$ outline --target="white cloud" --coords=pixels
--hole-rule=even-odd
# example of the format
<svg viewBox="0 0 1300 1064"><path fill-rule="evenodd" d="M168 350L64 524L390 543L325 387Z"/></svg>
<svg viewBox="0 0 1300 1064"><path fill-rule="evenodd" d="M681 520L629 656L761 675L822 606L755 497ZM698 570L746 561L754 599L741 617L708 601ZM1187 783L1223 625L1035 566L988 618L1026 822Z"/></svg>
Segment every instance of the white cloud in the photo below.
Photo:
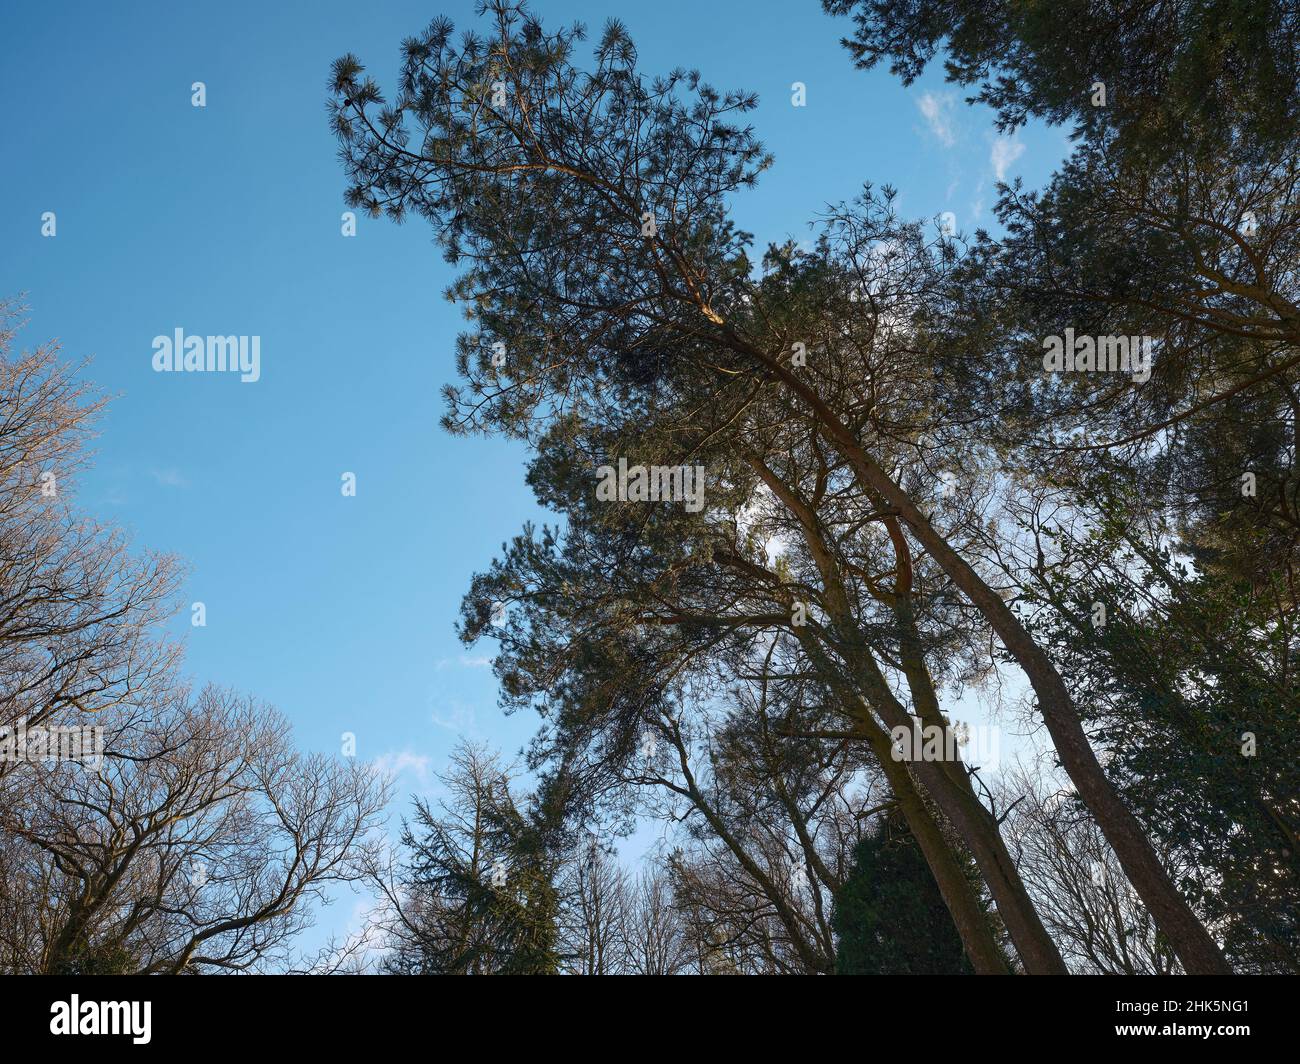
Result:
<svg viewBox="0 0 1300 1064"><path fill-rule="evenodd" d="M449 703L449 711L444 714L434 710L431 715L431 720L436 726L461 736L471 735L477 733L477 720L475 711L471 708L458 702Z"/></svg>
<svg viewBox="0 0 1300 1064"><path fill-rule="evenodd" d="M952 112L955 105L955 98L952 93L938 94L926 91L918 98L917 104L931 131L945 147L951 147L957 142L952 120Z"/></svg>
<svg viewBox="0 0 1300 1064"><path fill-rule="evenodd" d="M375 757L373 765L378 774L396 777L406 771L413 772L422 788L428 788L430 781L430 757L405 750L397 752L387 752Z"/></svg>
<svg viewBox="0 0 1300 1064"><path fill-rule="evenodd" d="M1011 138L996 138L993 143L990 159L997 181L1002 182L1006 181L1010 167L1016 162L1024 152L1025 148L1024 144Z"/></svg>
<svg viewBox="0 0 1300 1064"><path fill-rule="evenodd" d="M182 488L188 487L189 483L179 471L173 468L155 469L150 471L152 476L157 483L164 486Z"/></svg>

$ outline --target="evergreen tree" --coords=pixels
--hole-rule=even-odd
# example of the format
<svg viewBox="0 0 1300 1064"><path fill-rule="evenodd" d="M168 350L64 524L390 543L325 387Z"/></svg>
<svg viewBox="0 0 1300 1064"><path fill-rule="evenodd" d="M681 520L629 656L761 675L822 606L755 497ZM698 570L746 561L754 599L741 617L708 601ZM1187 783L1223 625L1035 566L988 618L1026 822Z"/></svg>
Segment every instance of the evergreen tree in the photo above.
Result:
<svg viewBox="0 0 1300 1064"><path fill-rule="evenodd" d="M383 965L392 974L555 974L559 969L557 910L554 868L541 832L513 791L511 770L483 749L464 744L454 752L450 770L440 777L449 794L437 809L417 799L413 823L405 823L401 842L407 854L398 881L401 890L389 892L393 908L391 951Z"/></svg>
<svg viewBox="0 0 1300 1064"><path fill-rule="evenodd" d="M449 259L468 266L451 290L476 327L459 338L458 366L465 383L449 392L449 427L506 433L552 449L575 470L617 455L672 466L701 448L725 449L736 442L736 425L764 414L769 437L755 454L729 452L710 481L722 495L743 491L747 457L769 466L792 446L772 419L778 411L797 410L810 447L831 452L843 463L844 481L822 486L855 498L860 522L883 521L899 553L892 579L905 585L895 619L906 632L914 555L925 554L1023 669L1062 764L1189 972L1226 972L1222 953L1163 868L1145 832L1104 774L1060 670L985 572L976 521L948 523L916 486L921 437L933 431L967 444L977 474L988 449L966 430L978 418L941 372L967 352L945 355L955 316L929 317L924 304L940 300L959 249L892 218L888 193L833 214L826 239L773 286L755 275L747 237L729 219L729 195L753 183L770 161L743 120L756 101L749 93L719 93L684 71L650 79L636 69L636 50L623 27L612 21L600 38L591 70L573 65L581 30L547 33L521 5L497 0L484 6L494 24L490 41L470 34L456 41L445 18L406 43L400 91L391 105L352 55L335 63L331 112L350 180L349 203L399 219L415 213L431 223ZM675 535L639 537L631 516L621 518L627 580L643 565L676 579L662 559L684 545ZM553 602L571 595L571 581L542 545L520 542L517 549L542 564L553 581L504 587L506 599ZM650 627L665 620L622 615L624 644L609 649L606 664L644 662ZM1028 913L1015 932L1042 970L1061 970L1059 954ZM571 446L592 423L609 428L594 438L624 443L633 424L644 427L643 444L615 452ZM888 683L871 674L851 632L839 647L882 704L892 708ZM788 617L794 591L751 570L783 609L744 618ZM621 704L643 711L661 701L664 672ZM608 653L581 639L570 649L557 646L570 632L541 634L571 660ZM676 614L670 621L689 638L707 642L714 630ZM507 673L507 697L538 698L539 686L512 685L523 669ZM483 630L489 600L482 594L470 614L473 635ZM932 686L913 668L921 703L933 711ZM731 579L752 563L753 550L741 542ZM571 557L581 574L593 564L576 541ZM772 297L782 281L795 282L793 303ZM657 532L687 516L649 517ZM635 729L626 727L618 741L629 746ZM520 664L543 664L529 651Z"/></svg>
<svg viewBox="0 0 1300 1064"><path fill-rule="evenodd" d="M972 967L938 888L917 843L901 817L893 812L882 816L856 847L854 865L836 896L832 921L836 935L836 974L972 974Z"/></svg>

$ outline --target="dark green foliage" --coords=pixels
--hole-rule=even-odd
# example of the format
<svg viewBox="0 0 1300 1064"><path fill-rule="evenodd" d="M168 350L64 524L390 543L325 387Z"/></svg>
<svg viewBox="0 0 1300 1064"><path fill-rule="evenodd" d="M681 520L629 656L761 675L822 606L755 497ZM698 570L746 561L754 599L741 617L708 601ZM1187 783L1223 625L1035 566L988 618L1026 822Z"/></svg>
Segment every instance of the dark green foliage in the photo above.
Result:
<svg viewBox="0 0 1300 1064"><path fill-rule="evenodd" d="M1093 129L1104 122L1120 130L1129 144L1149 149L1176 144L1211 145L1242 131L1253 139L1277 142L1292 137L1300 114L1300 18L1294 5L1276 0L1158 0L1137 4L1105 0L1056 0L1050 4L1002 0L823 0L823 7L832 14L853 16L853 36L843 41L859 66L869 68L884 60L906 83L916 78L943 47L947 77L964 86L977 88L974 98L996 109L1004 130L1034 117ZM1092 106L1092 84L1099 79L1107 84L1107 106Z"/></svg>
<svg viewBox="0 0 1300 1064"><path fill-rule="evenodd" d="M977 357L980 343L1004 356L988 360L991 396L1012 377L1007 401L983 408L1033 502L1023 505L1023 528L1035 538L1022 601L1035 609L1034 633L1050 650L1086 716L1094 742L1110 750L1108 773L1175 869L1182 890L1215 926L1238 970L1295 972L1300 964L1300 775L1299 631L1300 499L1295 426L1300 419L1300 104L1300 10L1271 0L1185 0L1144 4L826 0L826 10L854 16L853 56L865 68L883 60L909 82L944 48L946 75L997 110L1004 131L1033 118L1072 125L1079 145L1041 192L1004 188L997 211L1006 233L982 237L958 270L960 294L936 312L936 329ZM1150 381L1136 386L1111 374L1042 374L1042 340L1069 326L1082 336L1151 336L1156 360ZM1106 104L1094 107L1092 82L1106 82ZM1108 609L1104 626L1090 623L1094 602Z"/></svg>
<svg viewBox="0 0 1300 1064"><path fill-rule="evenodd" d="M954 923L917 842L898 813L882 817L873 830L864 835L856 849L854 867L836 896L832 920L837 942L836 970L838 974L969 974L973 973Z"/></svg>
<svg viewBox="0 0 1300 1064"><path fill-rule="evenodd" d="M1040 528L1048 558L1025 602L1038 608L1036 628L1085 708L1093 739L1113 753L1107 771L1163 852L1172 856L1182 889L1220 930L1230 959L1243 972L1300 972L1300 685L1297 681L1297 617L1278 608L1294 594L1275 577L1254 583L1196 571L1132 525L1115 518L1085 537L1066 537L1060 528ZM1105 509L1133 515L1138 503L1111 496ZM1095 602L1105 607L1104 624L1093 624Z"/></svg>

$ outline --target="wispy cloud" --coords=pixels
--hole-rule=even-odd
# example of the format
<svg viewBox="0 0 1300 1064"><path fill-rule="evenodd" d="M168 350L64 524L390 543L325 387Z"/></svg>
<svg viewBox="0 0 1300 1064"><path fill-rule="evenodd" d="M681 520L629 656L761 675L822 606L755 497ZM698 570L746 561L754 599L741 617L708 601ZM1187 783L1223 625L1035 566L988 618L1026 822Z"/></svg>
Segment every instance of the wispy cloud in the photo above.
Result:
<svg viewBox="0 0 1300 1064"><path fill-rule="evenodd" d="M952 114L956 101L955 96L950 93L939 94L926 91L917 99L917 105L933 134L946 147L952 147L957 140L952 120Z"/></svg>
<svg viewBox="0 0 1300 1064"><path fill-rule="evenodd" d="M378 773L391 776L395 778L405 772L411 772L418 781L420 786L427 789L431 781L430 768L431 760L428 755L417 754L407 750L387 752L379 755L374 759L373 766Z"/></svg>
<svg viewBox="0 0 1300 1064"><path fill-rule="evenodd" d="M431 720L436 726L461 736L467 736L477 733L477 716L472 708L462 703L453 701L448 706L449 712L444 713L436 709L431 713Z"/></svg>
<svg viewBox="0 0 1300 1064"><path fill-rule="evenodd" d="M158 484L169 487L184 488L189 486L188 480L177 470L173 468L150 470L150 474Z"/></svg>
<svg viewBox="0 0 1300 1064"><path fill-rule="evenodd" d="M455 665L462 668L475 669L489 668L492 664L492 658L487 656L473 656L461 654L456 660L446 657L438 659L435 666L436 670L441 671Z"/></svg>
<svg viewBox="0 0 1300 1064"><path fill-rule="evenodd" d="M1025 148L1024 144L1012 138L998 138L993 141L990 159L996 178L1000 182L1005 182L1011 166L1023 155Z"/></svg>
<svg viewBox="0 0 1300 1064"><path fill-rule="evenodd" d="M983 217L985 206L985 194L987 182L985 178L980 178L970 204L970 223L977 226Z"/></svg>

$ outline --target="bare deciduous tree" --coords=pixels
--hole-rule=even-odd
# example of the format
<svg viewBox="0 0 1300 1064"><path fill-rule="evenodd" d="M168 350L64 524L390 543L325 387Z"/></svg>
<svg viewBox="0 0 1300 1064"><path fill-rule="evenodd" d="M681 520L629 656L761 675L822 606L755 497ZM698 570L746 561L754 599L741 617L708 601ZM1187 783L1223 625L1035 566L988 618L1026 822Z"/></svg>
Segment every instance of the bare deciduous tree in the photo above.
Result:
<svg viewBox="0 0 1300 1064"><path fill-rule="evenodd" d="M326 756L300 754L291 747L288 725L272 708L210 686L196 695L178 688L152 704L105 712L105 750L97 765L63 760L22 762L0 780L0 970L12 973L86 972L164 974L257 970L283 962L291 939L311 922L309 902L322 902L327 885L358 879L389 790L368 767Z"/></svg>
<svg viewBox="0 0 1300 1064"><path fill-rule="evenodd" d="M77 368L59 359L57 346L49 343L29 352L15 353L16 307L0 302L0 700L0 729L84 716L143 696L174 664L177 649L157 639L152 628L171 612L181 573L175 559L165 554L131 554L122 532L75 512L70 499L74 475L87 462L86 441L102 404L77 377Z"/></svg>
<svg viewBox="0 0 1300 1064"><path fill-rule="evenodd" d="M631 974L648 975L675 975L698 971L693 965L694 955L686 921L674 898L670 877L664 868L654 863L644 868L636 880L628 882L628 902L626 908L626 935L627 969Z"/></svg>
<svg viewBox="0 0 1300 1064"><path fill-rule="evenodd" d="M1097 826L1066 790L1051 791L1040 775L1028 773L1023 767L1006 780L1003 786L1020 800L1009 800L1008 831L1015 859L1044 920L1074 972L1108 974L1169 974L1181 971L1177 959L1125 877L1118 862Z"/></svg>
<svg viewBox="0 0 1300 1064"><path fill-rule="evenodd" d="M615 855L608 852L593 835L580 845L560 876L561 909L559 922L560 948L564 970L571 974L597 975L622 973L627 970L629 945L627 937L631 902L628 878Z"/></svg>

